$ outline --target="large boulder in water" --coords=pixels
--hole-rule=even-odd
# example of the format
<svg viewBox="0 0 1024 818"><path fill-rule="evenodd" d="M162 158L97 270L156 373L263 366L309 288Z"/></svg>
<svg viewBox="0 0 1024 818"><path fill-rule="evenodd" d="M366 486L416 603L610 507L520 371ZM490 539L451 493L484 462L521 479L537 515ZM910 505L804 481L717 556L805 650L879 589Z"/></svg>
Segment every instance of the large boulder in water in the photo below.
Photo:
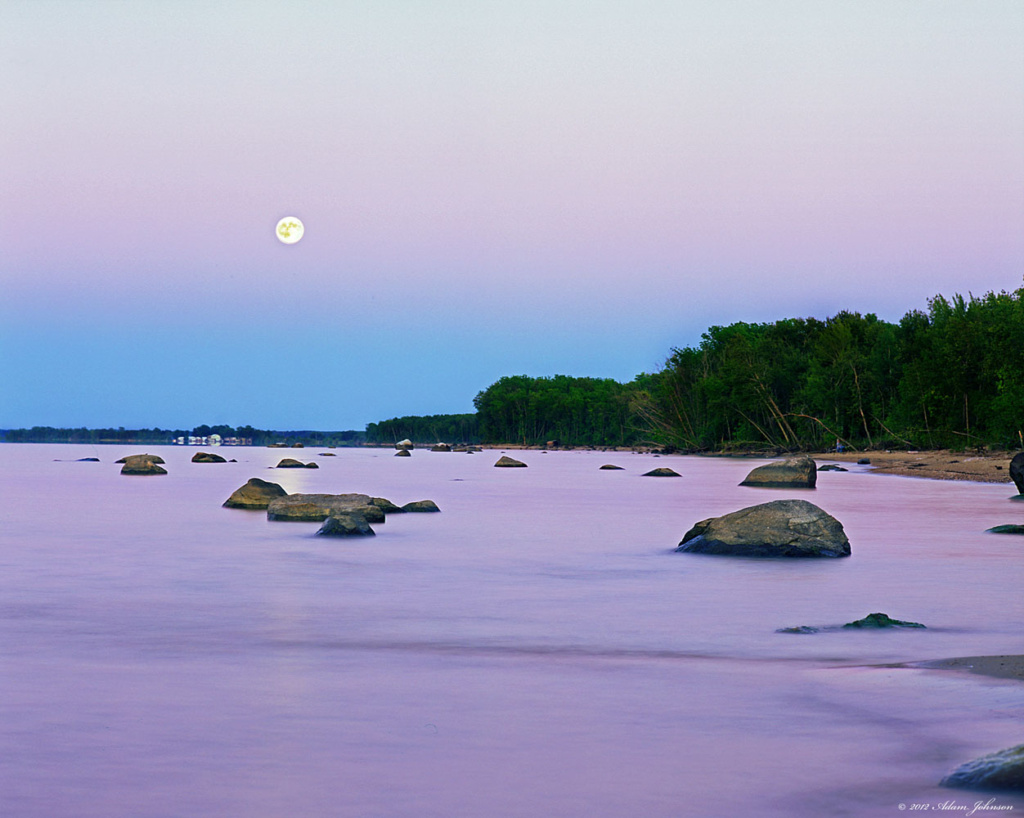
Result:
<svg viewBox="0 0 1024 818"><path fill-rule="evenodd" d="M1009 470L1009 474L1017 489L1019 495L1024 495L1024 452L1020 452L1014 456L1010 463Z"/></svg>
<svg viewBox="0 0 1024 818"><path fill-rule="evenodd" d="M427 513L440 511L439 507L431 500L422 500L408 503L401 507L401 511L409 513L416 512L423 512Z"/></svg>
<svg viewBox="0 0 1024 818"><path fill-rule="evenodd" d="M753 469L739 485L746 486L769 488L815 488L817 472L815 461L811 458L804 456L770 463Z"/></svg>
<svg viewBox="0 0 1024 818"><path fill-rule="evenodd" d="M327 517L318 531L316 535L325 536L376 536L363 514L353 513L343 513Z"/></svg>
<svg viewBox="0 0 1024 818"><path fill-rule="evenodd" d="M168 472L158 464L164 462L160 457L145 454L141 455L128 456L119 461L124 464L120 473L124 475L164 475Z"/></svg>
<svg viewBox="0 0 1024 818"><path fill-rule="evenodd" d="M494 465L495 467L514 468L520 467L524 468L528 466L525 463L503 455L499 459Z"/></svg>
<svg viewBox="0 0 1024 818"><path fill-rule="evenodd" d="M356 512L362 515L369 523L383 523L385 519L384 511L373 503L373 498L364 494L291 494L272 500L267 507L267 520L285 521L320 522L333 515Z"/></svg>
<svg viewBox="0 0 1024 818"><path fill-rule="evenodd" d="M995 790L1004 790L1024 792L1024 744L986 755L962 765L940 782L941 786L953 788Z"/></svg>
<svg viewBox="0 0 1024 818"><path fill-rule="evenodd" d="M191 458L191 462L196 463L223 463L227 462L226 459L219 455L214 453L202 452L198 452Z"/></svg>
<svg viewBox="0 0 1024 818"><path fill-rule="evenodd" d="M851 555L850 545L841 523L818 507L804 500L779 500L746 508L720 517L707 519L697 523L686 533L676 550L680 552L760 557L842 557Z"/></svg>
<svg viewBox="0 0 1024 818"><path fill-rule="evenodd" d="M223 503L223 507L249 509L266 509L271 501L280 497L288 496L285 490L281 485L256 478L252 478L244 485L238 489Z"/></svg>

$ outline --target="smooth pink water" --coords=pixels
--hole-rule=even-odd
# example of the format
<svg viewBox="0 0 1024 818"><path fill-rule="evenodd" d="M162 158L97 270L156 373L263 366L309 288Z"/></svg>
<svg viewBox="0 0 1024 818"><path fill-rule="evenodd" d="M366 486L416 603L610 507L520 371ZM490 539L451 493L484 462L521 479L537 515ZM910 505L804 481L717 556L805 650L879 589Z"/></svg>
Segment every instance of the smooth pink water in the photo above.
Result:
<svg viewBox="0 0 1024 818"><path fill-rule="evenodd" d="M610 453L514 453L529 469L494 469L497 451L468 455L417 451L406 460L387 450L313 450L221 449L240 463L191 464L191 448L148 447L167 459L167 477L125 477L113 460L146 448L0 445L0 816L206 816L884 816L916 803L973 805L979 796L936 786L961 761L1024 741L1024 686L967 675L867 665L1024 650L1024 538L986 534L986 528L1024 518L1024 504L1008 502L1013 486L939 482L850 472L821 474L815 492L782 492L737 486L755 462ZM850 559L811 561L742 560L672 553L683 533L698 519L788 495L809 499L843 521L854 550ZM364 492L399 502L433 498L443 513L389 516L374 539L318 539L315 524L267 522L265 514L220 508L231 491L256 475L296 492ZM838 625L876 611L927 624L927 631L775 633L789 625ZM282 457L297 455L319 470L266 470ZM683 474L679 479L644 478L641 473L666 464ZM998 796L998 803L1024 809L1024 800ZM101 463L64 462L90 455ZM598 471L608 461L625 471Z"/></svg>

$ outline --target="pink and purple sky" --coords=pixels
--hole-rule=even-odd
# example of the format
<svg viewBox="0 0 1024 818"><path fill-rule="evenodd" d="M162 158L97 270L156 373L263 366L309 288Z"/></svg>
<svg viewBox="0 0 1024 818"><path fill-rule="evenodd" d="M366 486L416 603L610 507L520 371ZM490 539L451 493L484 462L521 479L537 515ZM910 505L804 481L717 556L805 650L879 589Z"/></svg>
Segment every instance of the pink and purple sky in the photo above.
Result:
<svg viewBox="0 0 1024 818"><path fill-rule="evenodd" d="M472 411L473 395L503 375L585 375L626 380L659 367L674 346L694 345L709 325L861 311L895 321L933 295L1018 289L1024 275L1024 2L1017 0L736 0L540 2L109 2L97 0L0 1L0 428L37 425L189 428L205 422L283 429L350 429L392 416ZM284 214L302 218L306 237L293 247L277 242L273 227Z"/></svg>

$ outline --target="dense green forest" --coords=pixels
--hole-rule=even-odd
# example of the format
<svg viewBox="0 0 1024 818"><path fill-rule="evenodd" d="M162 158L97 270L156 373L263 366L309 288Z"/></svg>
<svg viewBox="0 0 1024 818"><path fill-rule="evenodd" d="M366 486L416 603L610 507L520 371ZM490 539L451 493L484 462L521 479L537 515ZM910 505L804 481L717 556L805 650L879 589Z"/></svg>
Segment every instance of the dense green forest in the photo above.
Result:
<svg viewBox="0 0 1024 818"><path fill-rule="evenodd" d="M897 325L846 311L827 319L785 319L769 324L736 324L708 329L698 346L674 350L663 371L634 380L637 419L653 441L686 451L761 446L789 449L824 449L839 444L854 447L968 448L985 445L1000 448L1017 447L1024 422L1024 288L1011 293L932 298L926 311L909 311Z"/></svg>

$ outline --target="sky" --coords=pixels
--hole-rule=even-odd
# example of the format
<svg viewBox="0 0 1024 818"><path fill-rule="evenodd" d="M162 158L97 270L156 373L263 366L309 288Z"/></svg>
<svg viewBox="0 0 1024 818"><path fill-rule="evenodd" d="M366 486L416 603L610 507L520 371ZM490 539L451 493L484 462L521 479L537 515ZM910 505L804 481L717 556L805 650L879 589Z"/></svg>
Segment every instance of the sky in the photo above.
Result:
<svg viewBox="0 0 1024 818"><path fill-rule="evenodd" d="M390 417L473 411L472 397L505 374L611 377L621 381L659 369L674 347L696 345L708 326L859 311L895 321L933 296L1019 289L1024 281L1024 2L1009 0L594 0L587 2L400 0L309 2L147 0L0 0L0 428L48 426L188 429L203 423L276 429L354 430ZM291 214L306 225L302 241L287 246L275 238L276 221Z"/></svg>

